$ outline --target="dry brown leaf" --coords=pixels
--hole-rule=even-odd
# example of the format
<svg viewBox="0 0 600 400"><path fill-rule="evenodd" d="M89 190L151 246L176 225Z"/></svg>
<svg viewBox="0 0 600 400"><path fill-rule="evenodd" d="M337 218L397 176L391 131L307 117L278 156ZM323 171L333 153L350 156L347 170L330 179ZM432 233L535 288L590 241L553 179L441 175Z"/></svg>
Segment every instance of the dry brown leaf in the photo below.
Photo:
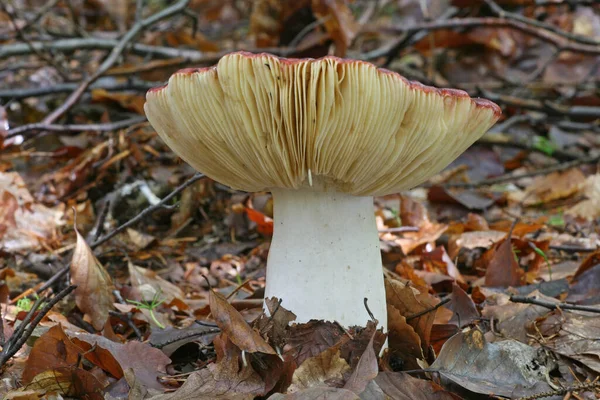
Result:
<svg viewBox="0 0 600 400"><path fill-rule="evenodd" d="M209 295L209 300L211 313L216 323L223 332L229 337L231 341L241 349L250 353L259 352L269 354L276 354L272 347L249 325L238 311L228 303L227 299L221 294L214 290L210 290Z"/></svg>
<svg viewBox="0 0 600 400"><path fill-rule="evenodd" d="M528 206L543 204L551 201L569 197L579 192L583 187L586 180L585 176L578 167L562 172L555 172L548 175L539 177L534 180L532 184L528 186L524 192L510 192L509 199L513 201L520 202Z"/></svg>
<svg viewBox="0 0 600 400"><path fill-rule="evenodd" d="M407 323L405 317L394 307L388 304L388 332L389 338L388 342L390 357L397 357L401 359L403 363L403 368L410 370L420 368L416 360L425 358L421 346L421 339L412 326Z"/></svg>
<svg viewBox="0 0 600 400"><path fill-rule="evenodd" d="M549 310L547 308L533 304L517 303L509 302L507 295L496 295L491 298L487 298L488 302L497 299L498 305L488 305L482 311L482 316L495 320L495 330L507 338L518 340L524 343L528 342L527 330L528 326L539 317L548 314ZM537 297L550 302L558 302L557 300L544 295L536 290L528 295L528 297Z"/></svg>
<svg viewBox="0 0 600 400"><path fill-rule="evenodd" d="M584 183L583 192L586 198L586 199L580 202L567 210L564 214L571 215L589 220L593 220L600 216L600 174L596 174L588 177Z"/></svg>
<svg viewBox="0 0 600 400"><path fill-rule="evenodd" d="M185 295L179 287L158 276L156 272L149 269L136 266L129 261L128 267L131 285L139 290L143 301L152 301L155 296L159 296L167 306L177 300L177 306L181 309L188 309L185 300Z"/></svg>
<svg viewBox="0 0 600 400"><path fill-rule="evenodd" d="M0 249L9 252L22 252L40 249L40 243L57 236L57 228L63 225L64 205L60 205L54 208L49 208L36 202L28 190L21 176L15 172L0 172Z"/></svg>
<svg viewBox="0 0 600 400"><path fill-rule="evenodd" d="M115 102L125 109L144 115L144 111L145 97L137 94L109 92L104 89L92 89L92 101L97 102Z"/></svg>
<svg viewBox="0 0 600 400"><path fill-rule="evenodd" d="M398 372L381 372L374 381L380 389L389 399L400 400L451 400L455 399L451 394L443 390L443 388L434 382L422 379L415 378L406 373Z"/></svg>
<svg viewBox="0 0 600 400"><path fill-rule="evenodd" d="M312 0L312 9L315 16L322 21L330 37L335 42L335 55L339 57L344 57L348 48L359 31L361 26L355 20L349 7L346 0Z"/></svg>
<svg viewBox="0 0 600 400"><path fill-rule="evenodd" d="M472 322L480 319L479 313L475 304L469 295L458 285L454 282L452 293L450 297L450 302L445 306L453 312L452 317L449 322L456 324L459 328L471 324Z"/></svg>
<svg viewBox="0 0 600 400"><path fill-rule="evenodd" d="M89 317L94 328L99 331L103 328L109 316L109 312L113 307L114 297L112 292L114 288L112 280L108 273L96 258L80 233L76 229L77 240L70 269L71 277L71 283L78 286L74 292L77 306L85 315Z"/></svg>
<svg viewBox="0 0 600 400"><path fill-rule="evenodd" d="M340 355L340 349L337 347L332 347L313 357L306 359L295 371L292 378L292 383L288 389L288 393L292 393L304 389L320 386L327 386L326 381L341 382L344 374L350 370L350 366Z"/></svg>
<svg viewBox="0 0 600 400"><path fill-rule="evenodd" d="M485 281L485 286L498 287L521 286L524 282L524 274L517 261L513 252L512 243L511 239L507 238L497 244L486 252L482 258L490 260L486 270Z"/></svg>
<svg viewBox="0 0 600 400"><path fill-rule="evenodd" d="M191 374L183 386L173 393L153 397L149 400L193 400L200 399L223 400L253 400L256 396L264 394L265 384L252 368L248 366L240 367L241 352L224 334L214 339L215 349L217 353L217 362L209 365L205 368Z"/></svg>
<svg viewBox="0 0 600 400"><path fill-rule="evenodd" d="M435 319L436 311L431 309L440 301L425 293L420 293L409 285L397 280L385 279L387 305L395 307L404 317L411 319L408 322L414 329L421 339L422 348L426 351L429 345L430 336L433 323ZM424 314L414 318L410 317L425 311Z"/></svg>
<svg viewBox="0 0 600 400"><path fill-rule="evenodd" d="M370 381L377 377L378 371L378 360L374 348L374 340L376 332L374 332L363 354L359 360L353 372L344 385L344 389L350 390L355 393L358 394L362 393L365 389Z"/></svg>
<svg viewBox="0 0 600 400"><path fill-rule="evenodd" d="M22 377L23 383L29 383L38 375L45 371L55 369L66 367L71 367L77 364L79 357L83 353L83 349L73 344L60 325L56 325L52 327L36 341L26 362Z"/></svg>
<svg viewBox="0 0 600 400"><path fill-rule="evenodd" d="M454 259L458 256L460 249L465 248L465 249L488 248L500 241L506 236L506 232L504 232L493 230L466 232L458 235L452 235L449 240L448 249L449 258Z"/></svg>
<svg viewBox="0 0 600 400"><path fill-rule="evenodd" d="M156 379L166 373L166 366L172 362L161 350L154 348L147 343L143 343L138 341L130 341L124 344L114 342L102 336L85 333L75 333L70 337L74 343L86 351L86 359L112 375L119 380L123 375L123 371L132 368L136 377L145 387L157 389L165 389Z"/></svg>
<svg viewBox="0 0 600 400"><path fill-rule="evenodd" d="M316 356L327 349L342 343L348 337L338 324L327 321L313 321L306 323L293 325L290 329L290 335L287 344L290 348L287 353L292 355L298 365L301 365L306 359Z"/></svg>
<svg viewBox="0 0 600 400"><path fill-rule="evenodd" d="M439 371L441 376L471 391L488 395L493 393L497 396L511 397L512 391L519 385L529 389L538 383L545 383L546 375L549 371L535 349L523 343L513 340L507 340L494 343L487 343L482 332L477 329L466 329L449 339L444 345L438 357L430 368Z"/></svg>
<svg viewBox="0 0 600 400"><path fill-rule="evenodd" d="M277 393L269 397L268 400L361 400L354 392L344 389L332 387L315 387L288 394Z"/></svg>
<svg viewBox="0 0 600 400"><path fill-rule="evenodd" d="M69 366L46 371L36 376L33 381L22 389L26 391L33 390L39 395L44 395L52 393L72 398L91 400L103 400L103 386L92 373L74 366Z"/></svg>

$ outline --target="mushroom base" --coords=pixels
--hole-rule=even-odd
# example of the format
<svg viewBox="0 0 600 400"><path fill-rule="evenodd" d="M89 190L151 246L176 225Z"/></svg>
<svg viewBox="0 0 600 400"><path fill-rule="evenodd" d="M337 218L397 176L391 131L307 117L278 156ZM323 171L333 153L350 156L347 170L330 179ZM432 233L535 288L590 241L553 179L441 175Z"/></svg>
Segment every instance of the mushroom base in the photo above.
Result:
<svg viewBox="0 0 600 400"><path fill-rule="evenodd" d="M343 326L365 326L370 317L364 305L364 298L368 299L367 305L379 323L387 332L387 318L386 301L378 232L376 227L372 197L358 197L328 189L326 185L318 185L314 187L304 187L298 190L282 189L273 189L274 231L267 264L267 282L265 296L282 299L282 306L296 314L298 322L307 322L312 319L336 321Z"/></svg>

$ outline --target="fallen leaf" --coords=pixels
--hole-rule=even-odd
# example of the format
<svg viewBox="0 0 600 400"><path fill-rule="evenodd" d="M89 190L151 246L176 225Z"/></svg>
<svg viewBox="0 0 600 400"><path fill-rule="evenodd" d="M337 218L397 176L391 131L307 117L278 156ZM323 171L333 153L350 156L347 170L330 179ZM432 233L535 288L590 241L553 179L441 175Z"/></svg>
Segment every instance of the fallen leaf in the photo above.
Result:
<svg viewBox="0 0 600 400"><path fill-rule="evenodd" d="M123 377L123 371L132 367L136 377L145 387L157 389L165 389L156 378L166 374L166 366L170 364L171 360L158 349L154 348L147 343L136 341L130 341L124 344L114 342L102 336L85 333L75 333L70 337L74 343L86 351L86 359L109 373L118 379Z"/></svg>
<svg viewBox="0 0 600 400"><path fill-rule="evenodd" d="M281 349L288 342L289 332L289 324L296 319L296 315L283 307L278 299L274 297L270 298L266 298L265 303L270 315L262 314L255 322L255 326L273 347Z"/></svg>
<svg viewBox="0 0 600 400"><path fill-rule="evenodd" d="M445 307L453 311L453 315L449 322L449 323L453 323L460 328L480 319L480 315L474 302L464 290L454 282L453 286L453 290L450 297L450 302Z"/></svg>
<svg viewBox="0 0 600 400"><path fill-rule="evenodd" d="M526 343L528 342L527 329L529 325L539 317L546 315L549 311L547 308L533 304L519 303L510 302L507 295L495 296L500 298L499 304L485 306L482 311L482 315L487 318L494 319L495 330L507 338L514 339ZM535 290L526 297L535 297L552 302L558 302L557 300L544 295ZM488 303L494 299L487 298Z"/></svg>
<svg viewBox="0 0 600 400"><path fill-rule="evenodd" d="M422 255L422 260L425 271L434 272L449 276L459 282L464 282L464 278L463 278L455 264L450 257L443 246L439 246L429 252L424 252Z"/></svg>
<svg viewBox="0 0 600 400"><path fill-rule="evenodd" d="M259 352L270 354L276 354L272 347L248 324L240 313L228 303L227 299L221 294L214 290L210 290L209 295L209 300L211 313L216 323L223 332L229 337L231 341L241 349L250 353Z"/></svg>
<svg viewBox="0 0 600 400"><path fill-rule="evenodd" d="M454 398L451 394L443 390L443 388L431 381L415 378L406 373L398 372L381 372L374 381L381 390L388 398L396 400L453 400Z"/></svg>
<svg viewBox="0 0 600 400"><path fill-rule="evenodd" d="M573 206L565 211L565 215L571 215L588 220L593 220L600 216L600 174L588 176L583 185L582 191L586 199Z"/></svg>
<svg viewBox="0 0 600 400"><path fill-rule="evenodd" d="M363 393L368 383L378 375L378 360L374 348L374 340L376 332L374 332L363 354L359 360L353 372L344 385L344 389L348 389L357 394Z"/></svg>
<svg viewBox="0 0 600 400"><path fill-rule="evenodd" d="M531 329L530 332L537 335L541 334L544 338L544 346L559 354L577 361L583 364L596 372L600 372L600 342L598 339L598 332L600 332L600 319L597 314L591 315L585 315L555 310L542 317L538 318L535 322L537 329Z"/></svg>
<svg viewBox="0 0 600 400"><path fill-rule="evenodd" d="M134 93L129 93L109 92L104 89L98 88L92 90L92 102L100 102L107 103L114 102L118 104L123 108L137 113L143 115L145 115L144 111L145 97Z"/></svg>
<svg viewBox="0 0 600 400"><path fill-rule="evenodd" d="M597 264L591 268L587 269L582 273L578 275L571 281L566 301L577 304L583 304L587 305L600 304L600 264Z"/></svg>
<svg viewBox="0 0 600 400"><path fill-rule="evenodd" d="M542 204L552 201L569 197L577 193L582 190L586 181L585 177L579 168L573 168L563 172L554 172L550 174L536 178L523 192L509 192L509 199L518 202L522 202L525 206L530 206Z"/></svg>
<svg viewBox="0 0 600 400"><path fill-rule="evenodd" d="M260 377L249 367L239 367L240 357L240 352L225 335L225 337L217 337L214 342L217 353L217 363L210 364L205 368L191 374L183 385L176 391L172 393L151 397L150 400L193 400L200 399L223 400L252 400L257 396L263 394L265 385Z"/></svg>
<svg viewBox="0 0 600 400"><path fill-rule="evenodd" d="M62 329L61 325L55 325L37 339L26 361L22 377L24 383L31 383L35 377L45 371L61 368L68 368L76 365L83 350L72 342Z"/></svg>
<svg viewBox="0 0 600 400"><path fill-rule="evenodd" d="M425 293L415 293L417 290L408 285L396 280L385 279L386 293L386 297L388 306L392 306L398 310L401 315L407 318L408 322L414 329L421 339L421 344L424 351L427 351L429 344L431 329L435 318L436 312L433 308L439 301ZM417 317L413 317L423 312L425 313Z"/></svg>
<svg viewBox="0 0 600 400"><path fill-rule="evenodd" d="M481 231L467 232L457 235L452 235L449 240L448 249L448 254L451 259L455 259L458 255L460 250L464 248L469 249L483 248L487 249L507 236L505 232L493 230L488 230L486 231Z"/></svg>
<svg viewBox="0 0 600 400"><path fill-rule="evenodd" d="M285 354L291 354L299 366L307 359L316 356L322 352L339 344L348 337L338 324L332 322L311 320L307 323L293 325L290 329L290 332L287 344L291 349Z"/></svg>
<svg viewBox="0 0 600 400"><path fill-rule="evenodd" d="M38 375L27 385L22 389L27 391L32 390L38 394L43 396L50 393L72 398L91 400L103 400L103 386L92 373L74 366L70 366L46 371Z"/></svg>
<svg viewBox="0 0 600 400"><path fill-rule="evenodd" d="M269 397L268 400L360 400L360 397L351 391L345 389L330 387L317 387L313 388L310 388L289 394L284 394L278 393Z"/></svg>
<svg viewBox="0 0 600 400"><path fill-rule="evenodd" d="M311 388L323 385L328 381L342 381L344 374L350 370L350 366L340 355L340 349L337 347L332 347L313 357L306 359L295 371L292 378L292 383L288 389L288 393L292 393L304 389Z"/></svg>
<svg viewBox="0 0 600 400"><path fill-rule="evenodd" d="M312 0L312 9L315 16L322 21L330 37L335 42L335 55L339 57L344 57L347 49L350 46L360 29L360 25L356 22L348 5L346 0Z"/></svg>
<svg viewBox="0 0 600 400"><path fill-rule="evenodd" d="M142 300L149 302L157 295L167 306L172 305L176 300L176 304L181 311L188 308L184 300L186 296L179 287L158 276L156 272L149 269L139 267L129 262L128 267L131 284L133 287L137 288L142 296Z"/></svg>
<svg viewBox="0 0 600 400"><path fill-rule="evenodd" d="M257 224L257 231L262 234L266 236L271 236L273 233L273 219L258 211L252 208L246 207L245 210L247 215L249 219Z"/></svg>
<svg viewBox="0 0 600 400"><path fill-rule="evenodd" d="M0 172L0 249L10 253L31 251L39 249L42 243L57 236L57 228L63 225L64 205L60 204L54 208L50 208L36 202L28 190L21 176L15 172Z"/></svg>
<svg viewBox="0 0 600 400"><path fill-rule="evenodd" d="M78 286L74 292L77 306L85 315L89 317L94 328L98 331L102 330L109 316L109 310L113 308L114 297L112 292L114 288L110 275L108 273L96 258L80 233L76 229L77 240L70 268L71 278L71 283Z"/></svg>
<svg viewBox="0 0 600 400"><path fill-rule="evenodd" d="M503 240L487 251L483 258L489 259L489 263L486 270L485 281L485 286L498 287L521 286L524 282L524 274L515 257L512 246L512 242L510 237Z"/></svg>
<svg viewBox="0 0 600 400"><path fill-rule="evenodd" d="M390 359L401 359L403 369L411 370L420 368L416 360L425 358L421 345L421 339L412 326L407 323L406 320L395 307L388 305L388 350Z"/></svg>
<svg viewBox="0 0 600 400"><path fill-rule="evenodd" d="M476 191L470 190L453 191L442 186L438 185L433 185L428 192L428 200L432 202L443 203L457 204L462 206L469 210L485 210L494 204L494 199L483 195Z"/></svg>
<svg viewBox="0 0 600 400"><path fill-rule="evenodd" d="M443 377L473 392L488 395L510 397L514 389L519 385L528 388L539 382L544 382L546 377L549 372L543 360L539 359L538 353L534 348L514 340L509 340L493 343L486 342L483 333L477 329L466 329L449 339L444 345L438 357L430 368L436 370Z"/></svg>

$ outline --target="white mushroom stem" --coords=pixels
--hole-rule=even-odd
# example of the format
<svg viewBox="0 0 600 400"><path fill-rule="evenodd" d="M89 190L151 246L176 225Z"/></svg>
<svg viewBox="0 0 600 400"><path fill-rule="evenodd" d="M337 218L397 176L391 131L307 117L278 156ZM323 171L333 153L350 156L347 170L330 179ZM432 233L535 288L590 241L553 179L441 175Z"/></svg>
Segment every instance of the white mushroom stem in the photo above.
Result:
<svg viewBox="0 0 600 400"><path fill-rule="evenodd" d="M299 190L281 189L272 189L274 213L274 231L267 264L266 298L274 296L282 300L282 306L297 314L297 322L306 322L312 319L319 319L338 322L345 327L357 325L365 326L370 317L364 305L364 298L368 298L368 306L381 326L387 331L387 315L382 263L372 197L358 197L332 190L313 177L313 187L306 185Z"/></svg>

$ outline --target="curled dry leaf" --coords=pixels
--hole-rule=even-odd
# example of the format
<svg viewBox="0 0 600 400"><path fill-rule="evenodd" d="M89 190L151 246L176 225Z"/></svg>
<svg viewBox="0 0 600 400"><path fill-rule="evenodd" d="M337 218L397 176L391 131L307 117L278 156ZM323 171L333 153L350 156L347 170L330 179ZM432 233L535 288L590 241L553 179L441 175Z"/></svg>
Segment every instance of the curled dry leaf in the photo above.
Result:
<svg viewBox="0 0 600 400"><path fill-rule="evenodd" d="M347 49L351 44L360 29L360 25L355 20L349 7L346 0L312 0L312 9L315 16L322 21L325 28L334 42L336 47L335 51L335 55L339 57L344 57Z"/></svg>
<svg viewBox="0 0 600 400"><path fill-rule="evenodd" d="M460 328L469 324L481 318L475 304L469 295L458 285L454 282L450 302L445 306L453 312L452 317L449 322L455 324Z"/></svg>
<svg viewBox="0 0 600 400"><path fill-rule="evenodd" d="M405 317L394 307L388 304L388 321L389 339L388 346L390 357L401 358L403 368L411 370L420 368L416 359L425 359L421 346L421 339L412 326L407 323Z"/></svg>
<svg viewBox="0 0 600 400"><path fill-rule="evenodd" d="M363 354L359 360L353 372L346 382L344 388L350 390L355 393L358 394L362 393L365 389L370 381L376 377L378 373L378 360L374 348L374 340L376 332L375 330Z"/></svg>
<svg viewBox="0 0 600 400"><path fill-rule="evenodd" d="M64 215L64 205L60 205L54 208L50 208L36 202L28 190L21 176L15 172L0 172L0 249L9 252L24 252L38 249L41 242L56 236L57 228L63 224L62 219Z"/></svg>
<svg viewBox="0 0 600 400"><path fill-rule="evenodd" d="M124 344L114 342L102 336L84 333L77 333L72 336L72 341L86 352L86 359L112 375L116 378L121 378L125 369L132 368L136 377L145 387L157 389L163 389L163 386L158 382L157 378L165 374L167 365L172 362L161 350L151 347L148 343L144 343L137 341L130 341Z"/></svg>
<svg viewBox="0 0 600 400"><path fill-rule="evenodd" d="M70 269L71 277L71 283L78 286L74 292L77 306L85 315L89 317L94 329L101 331L108 318L110 310L114 301L114 297L112 292L114 288L113 283L109 274L96 258L80 233L76 229L77 240Z"/></svg>
<svg viewBox="0 0 600 400"><path fill-rule="evenodd" d="M436 311L432 308L440 301L426 293L420 293L409 285L397 280L386 279L385 283L387 304L396 308L404 317L408 319L408 323L412 326L421 339L422 347L425 351L428 347L433 323L435 319ZM423 314L417 317L410 318L423 312Z"/></svg>
<svg viewBox="0 0 600 400"><path fill-rule="evenodd" d="M521 286L524 282L524 273L517 261L513 252L512 243L511 238L506 238L490 249L484 254L483 259L488 259L489 263L486 270L485 281L486 286L498 287Z"/></svg>
<svg viewBox="0 0 600 400"><path fill-rule="evenodd" d="M170 305L175 301L177 306L181 309L188 308L184 301L185 295L179 287L167 281L159 276L156 272L149 269L136 266L129 261L128 268L130 277L131 285L138 289L144 301L152 301L154 297L158 294L166 305Z"/></svg>
<svg viewBox="0 0 600 400"><path fill-rule="evenodd" d="M209 301L211 313L218 327L229 337L232 342L242 350L250 353L259 352L270 354L276 354L272 347L247 323L243 317L234 307L230 305L225 297L221 294L213 290L209 291Z"/></svg>
<svg viewBox="0 0 600 400"><path fill-rule="evenodd" d="M230 340L225 334L214 339L215 348L217 355L217 362L210 364L205 368L191 374L183 386L173 393L152 397L151 400L193 400L200 399L223 400L253 400L256 396L264 394L265 384L255 371L249 366L240 367L241 352Z"/></svg>
<svg viewBox="0 0 600 400"><path fill-rule="evenodd" d="M499 396L510 397L514 389L518 386L530 388L540 382L544 382L549 371L546 365L546 360L540 358L539 354L534 348L514 340L507 340L495 343L487 343L482 332L477 329L466 329L449 339L444 345L438 357L431 367L439 372L441 376L473 392L488 395L492 394Z"/></svg>
<svg viewBox="0 0 600 400"><path fill-rule="evenodd" d="M337 347L332 347L313 357L306 359L295 371L292 378L292 383L288 389L288 393L292 393L303 389L312 388L319 386L327 386L326 382L330 381L335 382L341 382L345 373L350 371L350 366L340 355L340 349Z"/></svg>
<svg viewBox="0 0 600 400"><path fill-rule="evenodd" d="M350 390L332 387L324 387L318 387L306 389L289 394L284 394L278 393L269 397L268 400L360 400L360 397Z"/></svg>

